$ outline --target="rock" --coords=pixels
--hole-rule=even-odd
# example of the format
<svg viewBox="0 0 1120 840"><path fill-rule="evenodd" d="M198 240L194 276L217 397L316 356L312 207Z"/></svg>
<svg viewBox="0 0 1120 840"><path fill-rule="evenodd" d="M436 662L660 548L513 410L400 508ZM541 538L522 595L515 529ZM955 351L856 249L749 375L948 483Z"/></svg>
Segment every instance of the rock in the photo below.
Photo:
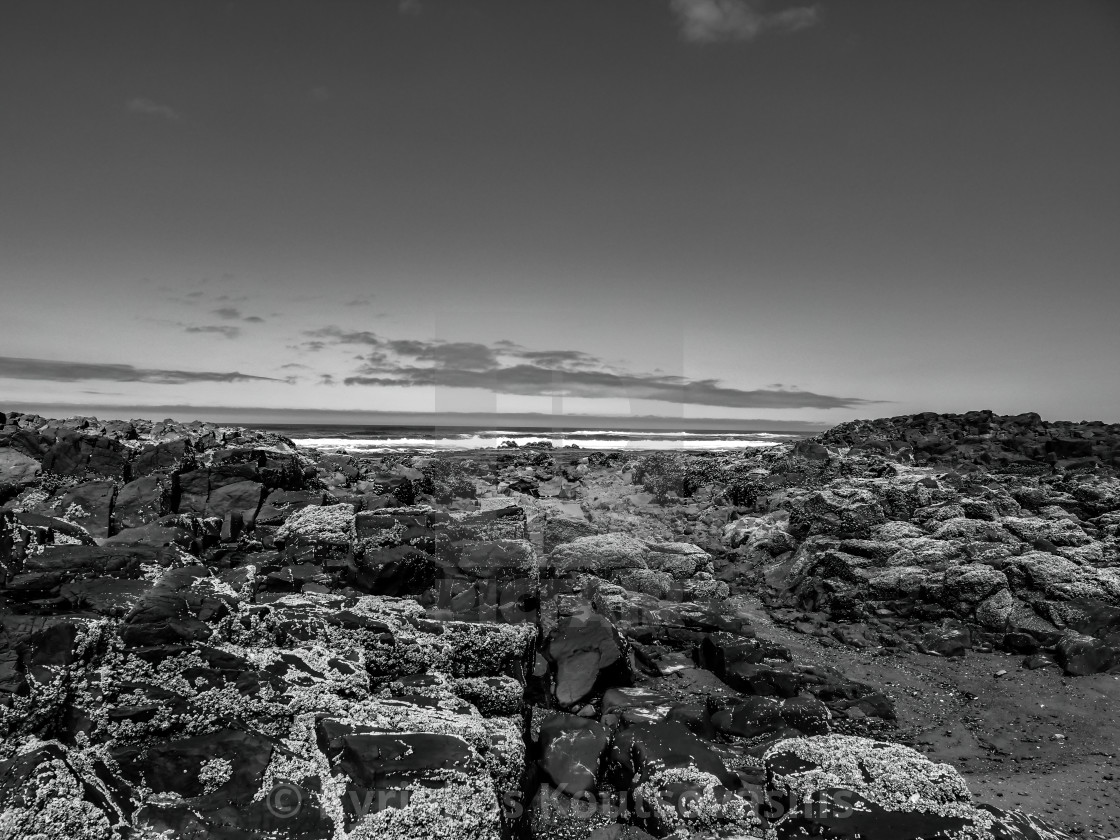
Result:
<svg viewBox="0 0 1120 840"><path fill-rule="evenodd" d="M1005 811L986 804L982 803L977 806L979 810L985 811L992 816L993 822L990 831L996 840L1074 840L1074 836L1051 825L1038 817L1018 811Z"/></svg>
<svg viewBox="0 0 1120 840"><path fill-rule="evenodd" d="M159 472L169 473L188 469L194 460L194 451L189 439L184 438L176 440L169 440L145 446L137 453L131 465L132 474L137 477L150 475Z"/></svg>
<svg viewBox="0 0 1120 840"><path fill-rule="evenodd" d="M206 516L222 518L232 512L240 513L246 525L252 525L262 501L263 485L256 481L246 480L228 483L212 488L208 497L206 508Z"/></svg>
<svg viewBox="0 0 1120 840"><path fill-rule="evenodd" d="M1059 667L1053 657L1047 654L1040 653L1026 657L1022 663L1023 667L1029 670L1033 670L1047 668L1055 668Z"/></svg>
<svg viewBox="0 0 1120 840"><path fill-rule="evenodd" d="M691 543L671 542L652 542L647 544L650 551L646 558L648 568L670 574L675 580L685 580L700 572L712 572L712 556L698 546Z"/></svg>
<svg viewBox="0 0 1120 840"><path fill-rule="evenodd" d="M34 483L42 471L41 464L36 460L16 450L8 448L0 448L0 491L4 487L22 488Z"/></svg>
<svg viewBox="0 0 1120 840"><path fill-rule="evenodd" d="M583 537L595 535L596 531L595 527L585 520L580 520L569 518L550 518L545 523L543 529L543 548L546 553L550 553L557 547Z"/></svg>
<svg viewBox="0 0 1120 840"><path fill-rule="evenodd" d="M576 602L567 606L559 624L549 635L544 652L554 668L554 693L557 703L564 707L574 707L595 694L615 685L629 685L632 680L623 641L609 620L596 612L585 602Z"/></svg>
<svg viewBox="0 0 1120 840"><path fill-rule="evenodd" d="M995 522L965 518L953 518L941 522L936 528L933 533L934 538L945 540L954 539L987 542L1012 543L1017 542L1017 538Z"/></svg>
<svg viewBox="0 0 1120 840"><path fill-rule="evenodd" d="M994 631L1001 631L1008 626L1015 600L1008 589L1000 589L977 605L975 612L976 621L986 629Z"/></svg>
<svg viewBox="0 0 1120 840"><path fill-rule="evenodd" d="M789 515L786 511L775 511L758 517L750 516L740 518L728 524L723 530L721 540L731 548L741 548L746 552L763 551L773 556L795 549L797 541L788 531Z"/></svg>
<svg viewBox="0 0 1120 840"><path fill-rule="evenodd" d="M345 782L342 801L346 826L351 829L361 820L362 830L379 837L476 837L482 840L497 840L501 836L497 793L485 763L470 740L457 732L410 731L398 724L389 731L365 723L328 717L317 722L318 742L334 772Z"/></svg>
<svg viewBox="0 0 1120 840"><path fill-rule="evenodd" d="M947 657L957 657L964 656L971 646L971 636L968 630L962 627L946 627L926 633L922 636L918 647L924 652Z"/></svg>
<svg viewBox="0 0 1120 840"><path fill-rule="evenodd" d="M113 507L117 492L117 486L112 482L90 482L76 486L62 496L59 505L65 519L81 526L94 537L109 537Z"/></svg>
<svg viewBox="0 0 1120 840"><path fill-rule="evenodd" d="M615 582L631 591L646 594L661 600L669 599L676 589L674 578L667 572L636 568L621 570L612 575Z"/></svg>
<svg viewBox="0 0 1120 840"><path fill-rule="evenodd" d="M1025 517L1005 517L1001 522L1002 527L1029 544L1043 539L1056 546L1084 546L1092 540L1078 524L1067 519L1045 519Z"/></svg>
<svg viewBox="0 0 1120 840"><path fill-rule="evenodd" d="M655 840L651 835L634 826L616 823L612 825L597 828L588 835L587 840Z"/></svg>
<svg viewBox="0 0 1120 840"><path fill-rule="evenodd" d="M858 538L869 537L875 528L885 523L885 515L879 502L868 490L840 486L833 489L815 491L800 499L790 512L789 530L798 538L820 534L826 534L839 537Z"/></svg>
<svg viewBox="0 0 1120 840"><path fill-rule="evenodd" d="M1063 638L1058 644L1055 651L1057 661L1067 675L1080 676L1114 670L1120 668L1120 650L1098 639L1084 636L1071 635Z"/></svg>
<svg viewBox="0 0 1120 840"><path fill-rule="evenodd" d="M777 805L773 828L778 839L808 836L825 836L866 840L898 840L902 838L954 836L967 830L984 831L991 823L989 816L973 807L970 793L963 779L949 765L932 763L917 752L901 745L849 736L831 735L781 741L765 752L768 791Z"/></svg>
<svg viewBox="0 0 1120 840"><path fill-rule="evenodd" d="M751 739L761 736L774 737L782 737L799 733L791 732L781 714L782 701L771 697L749 697L741 702L712 714L712 723L716 730L724 734Z"/></svg>
<svg viewBox="0 0 1120 840"><path fill-rule="evenodd" d="M199 516L205 515L207 501L210 491L208 470L203 469L197 469L177 474L175 492L177 502L175 510L179 513L187 513Z"/></svg>
<svg viewBox="0 0 1120 840"><path fill-rule="evenodd" d="M683 596L686 601L700 602L721 601L730 596L730 585L724 581L711 579L693 579L684 582Z"/></svg>
<svg viewBox="0 0 1120 840"><path fill-rule="evenodd" d="M48 837L89 838L111 836L112 827L126 821L124 807L97 777L98 772L108 776L108 771L103 761L88 753L73 753L57 741L33 739L13 744L11 757L0 763L0 821L6 836L14 838Z"/></svg>
<svg viewBox="0 0 1120 840"><path fill-rule="evenodd" d="M561 573L585 571L600 575L622 569L647 568L646 558L650 551L644 542L624 534L612 533L577 538L554 549L550 555L551 564Z"/></svg>
<svg viewBox="0 0 1120 840"><path fill-rule="evenodd" d="M350 503L321 506L312 506L301 508L290 514L276 535L278 541L297 539L311 543L334 546L348 546L353 532L354 510Z"/></svg>
<svg viewBox="0 0 1120 840"><path fill-rule="evenodd" d="M1069 676L1120 669L1119 483L1112 465L1120 426L1049 424L974 412L970 416L928 415L852 424L813 442L727 456L680 456L680 466L704 478L693 498L652 506L650 494L631 494L615 506L617 456L591 455L578 472L537 450L513 450L493 466L464 461L444 480L445 459L302 454L276 436L200 423L101 424L91 417L54 421L16 413L0 417L0 464L16 461L30 481L0 486L0 716L0 824L18 838L59 832L79 836L333 837L351 834L492 840L536 832L537 840L828 836L872 838L961 834L1008 840L1062 836L1033 817L974 806L953 775L898 746L854 740L774 759L780 745L827 738L828 731L889 733L895 711L885 693L828 667L806 665L787 648L754 638L750 622L762 608L774 622L812 635L826 651L836 640L905 661L915 642L946 655L995 643L1024 657L1026 668L1063 667ZM518 495L463 500L523 476L546 497L563 473L582 480L559 500ZM1088 439L1094 464L1075 465L1046 441ZM524 819L500 812L502 792L538 791ZM771 827L751 804L767 798L792 805L794 789L815 808L770 812ZM35 464L46 457L69 477L36 475ZM851 792L854 815L831 821ZM544 819L556 802L570 809L561 820ZM98 534L97 541L77 522L80 507ZM534 546L544 542L552 556L542 568ZM711 541L736 516L723 546ZM450 509L412 502L436 497Z"/></svg>
<svg viewBox="0 0 1120 840"><path fill-rule="evenodd" d="M569 795L598 790L601 759L608 743L608 732L600 723L574 715L556 713L545 719L541 724L538 740L541 752L540 767L552 785Z"/></svg>
<svg viewBox="0 0 1120 840"><path fill-rule="evenodd" d="M644 804L647 815L646 824L658 836L677 830L720 832L724 836L760 836L761 821L751 802L734 792L742 785L737 776L729 770L713 749L679 722L631 725L616 736L610 755L617 778L630 786L635 801Z"/></svg>
<svg viewBox="0 0 1120 840"><path fill-rule="evenodd" d="M601 705L601 716L613 715L627 725L639 723L657 723L666 720L670 712L672 702L666 695L644 687L615 687L604 692Z"/></svg>
<svg viewBox="0 0 1120 840"><path fill-rule="evenodd" d="M518 505L507 505L503 499L503 506L481 511L477 513L454 513L447 524L448 537L453 540L528 540L530 536L528 532L526 510Z"/></svg>
<svg viewBox="0 0 1120 840"><path fill-rule="evenodd" d="M281 489L269 492L257 514L256 523L264 525L281 525L291 513L308 506L321 506L324 502L324 495L322 491L304 490L285 490Z"/></svg>

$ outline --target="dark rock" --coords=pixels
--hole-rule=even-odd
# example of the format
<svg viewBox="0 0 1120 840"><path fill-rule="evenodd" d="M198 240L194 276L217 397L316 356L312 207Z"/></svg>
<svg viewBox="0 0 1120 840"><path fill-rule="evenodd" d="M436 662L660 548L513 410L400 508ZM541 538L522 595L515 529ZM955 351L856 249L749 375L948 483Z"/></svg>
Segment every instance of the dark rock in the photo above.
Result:
<svg viewBox="0 0 1120 840"><path fill-rule="evenodd" d="M175 487L175 510L179 513L187 513L199 516L205 516L207 500L209 494L209 475L207 470L199 469L178 474Z"/></svg>
<svg viewBox="0 0 1120 840"><path fill-rule="evenodd" d="M169 481L160 476L149 475L132 481L124 485L118 492L113 509L113 513L118 525L122 529L138 528L152 523L168 512Z"/></svg>
<svg viewBox="0 0 1120 840"><path fill-rule="evenodd" d="M84 527L93 537L109 537L114 503L117 493L116 483L106 481L81 484L64 494L61 498L59 506L66 518Z"/></svg>
<svg viewBox="0 0 1120 840"><path fill-rule="evenodd" d="M628 784L635 776L644 781L660 770L687 767L694 767L717 778L721 784L731 787L739 787L738 777L730 771L712 747L678 721L652 724L640 724L627 728L616 735L610 753L611 762L622 774L618 777Z"/></svg>
<svg viewBox="0 0 1120 840"><path fill-rule="evenodd" d="M584 702L593 695L615 685L629 685L632 679L623 641L609 620L596 612L586 602L569 605L559 625L549 636L543 651L553 666L554 678L554 694L557 702L564 707L572 707Z"/></svg>
<svg viewBox="0 0 1120 840"><path fill-rule="evenodd" d="M920 649L924 652L947 657L961 657L971 648L971 636L968 630L962 627L949 627L931 631L923 635L919 644Z"/></svg>
<svg viewBox="0 0 1120 840"><path fill-rule="evenodd" d="M541 724L538 739L541 752L540 767L552 784L568 794L575 794L598 789L601 758L608 744L608 731L598 722L577 716L557 713L545 719Z"/></svg>
<svg viewBox="0 0 1120 840"><path fill-rule="evenodd" d="M13 448L0 448L0 489L6 486L18 489L33 484L42 472L42 468L39 461Z"/></svg>
<svg viewBox="0 0 1120 840"><path fill-rule="evenodd" d="M239 513L246 525L251 525L254 521L261 503L264 486L257 481L243 480L223 484L219 486L212 486L206 504L206 516L223 518L233 512Z"/></svg>
<svg viewBox="0 0 1120 840"><path fill-rule="evenodd" d="M142 448L137 454L131 465L133 475L138 477L150 475L157 472L168 473L190 469L194 462L194 452L189 440L183 439L165 441Z"/></svg>
<svg viewBox="0 0 1120 840"><path fill-rule="evenodd" d="M1098 639L1081 636L1067 636L1060 641L1056 648L1056 661L1068 675L1079 676L1109 671L1120 667L1120 650Z"/></svg>

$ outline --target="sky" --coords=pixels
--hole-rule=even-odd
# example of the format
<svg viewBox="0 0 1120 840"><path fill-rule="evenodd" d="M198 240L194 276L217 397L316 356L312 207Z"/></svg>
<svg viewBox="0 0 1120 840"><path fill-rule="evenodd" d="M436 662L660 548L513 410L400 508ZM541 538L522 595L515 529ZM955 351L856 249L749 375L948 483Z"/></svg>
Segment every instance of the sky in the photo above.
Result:
<svg viewBox="0 0 1120 840"><path fill-rule="evenodd" d="M83 414L172 409L181 420L236 408L279 417L294 411L580 415L817 424L922 411L1036 411L1050 419L1120 419L1120 4L1106 0L406 0L160 0L20 0L4 4L0 35L0 407L56 406Z"/></svg>

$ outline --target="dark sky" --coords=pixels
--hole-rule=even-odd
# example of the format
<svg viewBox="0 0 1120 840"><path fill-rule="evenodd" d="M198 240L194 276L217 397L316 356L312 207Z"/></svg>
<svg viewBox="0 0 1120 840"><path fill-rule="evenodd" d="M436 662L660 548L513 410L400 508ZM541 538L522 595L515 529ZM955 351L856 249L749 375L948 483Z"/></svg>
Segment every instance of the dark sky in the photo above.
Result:
<svg viewBox="0 0 1120 840"><path fill-rule="evenodd" d="M1050 418L1120 420L1120 15L1120 4L1103 0L828 0L813 5L741 0L431 0L340 2L138 2L5 2L0 30L0 402L647 414L827 421L919 411L1037 411Z"/></svg>

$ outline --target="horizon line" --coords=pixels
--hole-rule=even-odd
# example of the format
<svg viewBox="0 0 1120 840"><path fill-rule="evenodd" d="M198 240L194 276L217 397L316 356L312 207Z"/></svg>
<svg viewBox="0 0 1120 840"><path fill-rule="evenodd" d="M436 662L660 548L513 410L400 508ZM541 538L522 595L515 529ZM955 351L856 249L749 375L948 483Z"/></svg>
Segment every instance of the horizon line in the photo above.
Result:
<svg viewBox="0 0 1120 840"><path fill-rule="evenodd" d="M317 422L336 425L478 426L496 422L544 427L571 428L600 427L605 424L671 427L678 428L706 426L716 430L750 427L751 432L769 428L824 431L837 423L765 418L730 418L708 417L686 418L667 415L599 414L576 413L559 415L535 412L437 412L346 409L282 408L247 406L199 406L180 404L124 405L14 401L0 405L0 411L19 411L49 418L66 419L53 411L71 412L65 417L95 417L99 419L157 419L154 413L163 413L179 422L201 421L218 423L217 416L231 421L239 416L242 423L286 424L297 425ZM191 416L186 421L175 418L175 414Z"/></svg>

